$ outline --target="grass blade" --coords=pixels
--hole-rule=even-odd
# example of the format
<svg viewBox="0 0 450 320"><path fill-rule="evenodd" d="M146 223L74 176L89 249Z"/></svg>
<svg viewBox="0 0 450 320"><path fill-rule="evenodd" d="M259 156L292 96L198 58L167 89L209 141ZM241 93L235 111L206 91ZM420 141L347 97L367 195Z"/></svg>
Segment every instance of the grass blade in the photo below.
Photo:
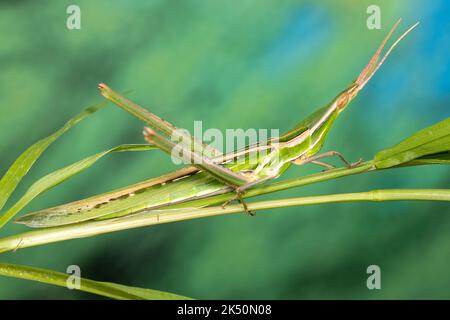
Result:
<svg viewBox="0 0 450 320"><path fill-rule="evenodd" d="M448 118L430 127L424 129L404 140L395 146L384 150L377 153L374 159L375 166L379 169L387 168L403 164L425 156L432 156L450 151L450 118ZM427 161L422 161L423 163Z"/></svg>
<svg viewBox="0 0 450 320"><path fill-rule="evenodd" d="M102 282L81 278L80 281L80 288L79 290L107 297L115 299L128 300L185 300L191 298L161 291L128 286L106 282ZM64 273L38 268L2 263L0 263L0 275L30 280L54 285L63 287L67 287L67 282L69 275Z"/></svg>
<svg viewBox="0 0 450 320"><path fill-rule="evenodd" d="M105 106L107 102L102 102L87 108L79 114L70 120L60 129L51 135L37 142L31 146L19 156L0 180L0 210L1 210L22 179L28 172L39 157L49 146L63 134L82 120Z"/></svg>
<svg viewBox="0 0 450 320"><path fill-rule="evenodd" d="M121 145L99 153L81 160L75 163L53 172L36 181L27 191L4 215L0 217L0 228L3 226L31 201L36 197L46 191L88 168L100 159L106 155L114 152L137 151L144 151L156 148L149 145L130 144L128 145Z"/></svg>
<svg viewBox="0 0 450 320"><path fill-rule="evenodd" d="M450 164L450 152L441 152L443 153L438 153L421 157L405 163L401 165L403 166L424 165L435 164Z"/></svg>

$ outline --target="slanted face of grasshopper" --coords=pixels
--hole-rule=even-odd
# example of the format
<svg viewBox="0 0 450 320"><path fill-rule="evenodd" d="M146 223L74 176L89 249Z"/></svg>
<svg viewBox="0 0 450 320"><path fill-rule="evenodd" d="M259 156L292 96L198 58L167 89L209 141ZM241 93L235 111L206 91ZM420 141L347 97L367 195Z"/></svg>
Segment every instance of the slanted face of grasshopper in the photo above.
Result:
<svg viewBox="0 0 450 320"><path fill-rule="evenodd" d="M367 65L353 83L339 94L326 106L316 111L301 122L292 130L276 139L269 140L266 144L250 146L243 150L215 157L213 150L207 148L200 142L188 136L192 144L181 146L181 153L192 161L192 166L118 190L83 200L28 214L16 221L32 227L50 227L97 219L106 219L163 208L196 207L195 200L235 191L236 195L234 199L241 202L245 211L249 212L242 198L245 190L278 177L291 165L300 165L312 163L329 168L334 167L319 160L332 156L337 156L349 167L358 165L360 161L353 163L347 162L341 154L334 151L318 154L332 125L340 114L377 71L391 51L418 23L412 26L395 41L382 57L381 53L386 43L400 22L398 20ZM178 128L122 96L104 84L99 84L99 90L103 96L128 112L138 117L152 127L144 129L144 136L147 141L173 156L172 150L177 145L166 136L171 136ZM248 157L257 152L265 151L263 156L258 156L256 163L232 161L238 157ZM196 152L201 149L205 152Z"/></svg>

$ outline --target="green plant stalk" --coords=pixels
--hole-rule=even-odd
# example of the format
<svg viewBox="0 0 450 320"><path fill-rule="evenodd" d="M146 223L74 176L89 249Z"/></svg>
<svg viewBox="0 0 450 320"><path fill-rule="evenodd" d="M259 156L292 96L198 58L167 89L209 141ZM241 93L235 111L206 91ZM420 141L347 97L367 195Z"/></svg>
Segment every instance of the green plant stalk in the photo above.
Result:
<svg viewBox="0 0 450 320"><path fill-rule="evenodd" d="M191 208L154 211L127 216L115 219L82 223L27 232L0 239L0 253L34 246L66 240L85 237L127 229L180 221L242 212L244 208L240 205L231 205L225 208L220 206L205 208ZM388 189L364 192L305 197L248 203L249 209L254 211L285 207L329 203L355 201L388 201L411 200L450 201L450 190L446 189Z"/></svg>
<svg viewBox="0 0 450 320"><path fill-rule="evenodd" d="M80 288L79 290L115 299L131 299L135 300L150 299L188 299L190 298L156 290L137 288L105 282L95 281L83 278L80 278ZM68 288L67 287L67 280L70 275L63 273L44 269L25 266L2 263L0 263L0 275L5 276L35 281Z"/></svg>

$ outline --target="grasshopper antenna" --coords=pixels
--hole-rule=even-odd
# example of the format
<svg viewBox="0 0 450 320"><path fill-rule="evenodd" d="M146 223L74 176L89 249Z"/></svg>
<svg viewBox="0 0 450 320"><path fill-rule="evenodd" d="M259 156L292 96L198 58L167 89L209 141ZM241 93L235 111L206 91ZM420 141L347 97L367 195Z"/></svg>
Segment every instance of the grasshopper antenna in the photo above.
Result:
<svg viewBox="0 0 450 320"><path fill-rule="evenodd" d="M381 59L379 59L382 51L387 42L402 20L400 18L392 28L375 53L369 62L357 78L354 83L357 87L356 91L360 91L367 83L377 71L384 62L388 56L401 40L407 36L420 22L417 22L405 31L389 48L386 52Z"/></svg>

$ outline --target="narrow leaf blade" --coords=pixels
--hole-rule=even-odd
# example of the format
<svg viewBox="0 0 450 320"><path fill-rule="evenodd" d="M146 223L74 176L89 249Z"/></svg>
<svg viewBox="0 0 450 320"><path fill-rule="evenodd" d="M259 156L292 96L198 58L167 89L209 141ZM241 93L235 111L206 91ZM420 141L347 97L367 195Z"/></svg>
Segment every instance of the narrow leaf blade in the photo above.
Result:
<svg viewBox="0 0 450 320"><path fill-rule="evenodd" d="M425 156L431 156L435 154L445 153L450 150L450 118L448 118L432 126L422 130L404 140L395 146L381 151L377 153L374 159L374 163L377 168L382 169L391 167L403 164Z"/></svg>
<svg viewBox="0 0 450 320"><path fill-rule="evenodd" d="M36 181L18 201L0 218L0 228L12 218L31 201L36 197L44 192L61 183L73 176L87 169L100 159L106 155L114 152L137 151L146 151L155 148L149 145L143 145L130 144L126 145L121 145L86 158L75 163L53 172ZM27 220L26 215L24 220Z"/></svg>
<svg viewBox="0 0 450 320"><path fill-rule="evenodd" d="M37 142L31 146L20 155L0 180L0 210L1 210L22 179L28 172L44 151L56 140L63 134L78 123L88 116L94 113L105 106L106 102L102 102L87 108L79 114L70 120L60 129L51 135Z"/></svg>
<svg viewBox="0 0 450 320"><path fill-rule="evenodd" d="M107 297L115 299L130 300L185 300L191 298L171 293L155 290L128 286L106 282L101 282L83 278L81 278L79 290ZM17 278L35 281L63 287L67 287L67 282L70 275L63 273L40 268L2 263L0 263L0 275Z"/></svg>

